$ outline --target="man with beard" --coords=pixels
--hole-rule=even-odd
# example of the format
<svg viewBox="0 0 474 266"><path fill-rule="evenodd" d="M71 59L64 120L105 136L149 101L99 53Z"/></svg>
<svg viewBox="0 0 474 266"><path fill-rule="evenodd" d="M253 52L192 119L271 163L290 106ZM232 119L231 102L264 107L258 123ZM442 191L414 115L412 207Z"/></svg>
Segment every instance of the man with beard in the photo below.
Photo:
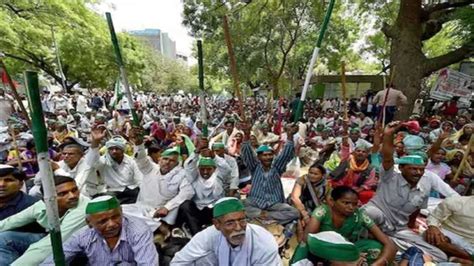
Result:
<svg viewBox="0 0 474 266"><path fill-rule="evenodd" d="M217 142L212 145L212 150L216 156L225 160L229 166L231 170L230 175L227 175L223 181L224 189L227 196L233 197L237 195L237 191L239 187L239 169L238 164L236 159L225 152L225 144Z"/></svg>
<svg viewBox="0 0 474 266"><path fill-rule="evenodd" d="M236 198L226 197L216 202L213 211L213 225L195 235L185 247L175 255L170 265L233 265L237 266L264 265L282 265L281 259L278 253L278 247L273 235L260 226L247 223L243 204Z"/></svg>
<svg viewBox="0 0 474 266"><path fill-rule="evenodd" d="M67 265L80 256L86 256L89 265L117 265L115 263L137 265L158 265L158 255L155 247L153 243L153 235L149 228L141 221L123 215L118 200L112 196L101 196L92 200L88 203L85 211L86 215L86 221L89 226L83 228L77 232L67 241L63 245L63 249ZM51 256L41 265L54 265L53 256Z"/></svg>
<svg viewBox="0 0 474 266"><path fill-rule="evenodd" d="M425 171L425 163L421 157L416 155L404 156L397 160L398 168L395 167L395 162L393 158L394 148L393 140L395 132L400 128L401 124L399 121L391 123L386 127L383 138L383 144L381 153L383 158L379 184L375 196L363 207L370 217L381 229L385 234L389 235L402 252L414 245L432 256L436 262L448 260L446 254L439 249L427 243L422 237L408 228L409 223L414 221L420 209L427 208L428 198L432 190L437 191L447 197L457 195L457 193L452 189L437 176Z"/></svg>
<svg viewBox="0 0 474 266"><path fill-rule="evenodd" d="M0 265L37 265L52 253L52 248L49 234L42 238L34 240L22 238L20 232L10 231L35 221L45 229L49 229L46 211L46 206L43 201L39 201L28 208L12 216L0 221ZM89 199L80 195L79 190L75 182L71 177L63 176L54 176L54 180L57 196L57 202L60 221L61 237L64 242L76 231L86 225L85 220L85 209Z"/></svg>

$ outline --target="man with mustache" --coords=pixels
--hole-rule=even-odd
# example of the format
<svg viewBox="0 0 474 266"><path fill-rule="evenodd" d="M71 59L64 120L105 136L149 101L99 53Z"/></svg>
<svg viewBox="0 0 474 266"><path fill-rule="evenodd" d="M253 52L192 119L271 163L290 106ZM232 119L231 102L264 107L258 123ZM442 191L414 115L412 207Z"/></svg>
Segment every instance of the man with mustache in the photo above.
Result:
<svg viewBox="0 0 474 266"><path fill-rule="evenodd" d="M88 203L85 211L86 215L86 221L88 225L77 232L63 244L63 249L67 265L80 256L86 256L89 265L117 265L115 263L135 265L158 265L158 254L153 243L153 235L151 231L144 223L139 220L129 217L123 215L119 202L114 196L100 196L92 200ZM51 256L41 265L54 265L53 255Z"/></svg>
<svg viewBox="0 0 474 266"><path fill-rule="evenodd" d="M448 260L446 254L439 249L429 244L419 235L409 229L408 225L414 222L420 209L427 208L428 198L432 190L437 191L446 197L457 195L457 193L444 182L437 175L425 170L426 165L422 157L417 155L403 156L396 161L398 167L396 168L393 156L394 152L394 135L401 126L401 122L397 121L388 124L385 130L383 138L382 155L383 160L378 187L375 195L364 207L367 213L370 217L382 230L385 234L389 235L398 247L400 251L404 251L414 245L432 256L436 262Z"/></svg>
<svg viewBox="0 0 474 266"><path fill-rule="evenodd" d="M282 183L280 179L282 174L286 171L286 166L295 156L293 137L298 130L297 126L287 126L286 131L288 140L280 154L275 159L275 153L273 149L265 144L261 146L256 150L257 156L256 158L249 141L250 137L250 125L246 124L241 126L245 134L245 141L242 147L242 157L243 161L250 171L252 176L252 184L249 196L244 202L247 216L251 219L273 220L282 225L287 224L299 218L299 211L295 208L286 203Z"/></svg>
<svg viewBox="0 0 474 266"><path fill-rule="evenodd" d="M187 245L180 251L176 253L170 265L233 265L237 266L266 265L272 266L277 265L283 265L278 252L278 247L273 235L260 226L247 223L243 205L237 198L227 197L216 202L213 211L213 225L195 235Z"/></svg>
<svg viewBox="0 0 474 266"><path fill-rule="evenodd" d="M46 206L43 201L39 201L28 208L12 216L0 221L0 265L38 265L47 257L52 253L52 248L49 235L45 236L37 242L32 241L26 244L23 239L17 236L18 232L10 231L35 221L45 229L49 229L46 211ZM66 241L73 233L81 228L85 225L85 209L89 199L81 195L75 181L71 177L63 176L54 176L54 180L57 196L57 202L60 221L60 225L62 240Z"/></svg>

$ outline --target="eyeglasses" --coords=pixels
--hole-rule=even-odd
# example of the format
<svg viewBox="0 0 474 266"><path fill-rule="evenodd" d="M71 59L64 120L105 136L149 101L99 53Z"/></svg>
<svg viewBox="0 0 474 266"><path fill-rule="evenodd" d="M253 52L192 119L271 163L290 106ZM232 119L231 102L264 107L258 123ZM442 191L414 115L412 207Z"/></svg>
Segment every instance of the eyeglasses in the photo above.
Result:
<svg viewBox="0 0 474 266"><path fill-rule="evenodd" d="M246 226L247 222L248 222L247 218L241 218L243 219L230 220L223 223L224 226L230 228L234 228L239 224L241 228L242 227Z"/></svg>

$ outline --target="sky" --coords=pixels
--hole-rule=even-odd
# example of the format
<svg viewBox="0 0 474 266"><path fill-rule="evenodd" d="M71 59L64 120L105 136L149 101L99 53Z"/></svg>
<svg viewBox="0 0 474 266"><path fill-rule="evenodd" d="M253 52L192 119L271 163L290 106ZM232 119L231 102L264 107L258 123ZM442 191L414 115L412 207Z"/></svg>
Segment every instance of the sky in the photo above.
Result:
<svg viewBox="0 0 474 266"><path fill-rule="evenodd" d="M170 38L176 42L176 48L178 53L190 57L194 39L187 34L187 30L182 24L182 15L183 7L182 0L105 0L97 9L100 13L111 12L115 29L119 31L141 30L147 28L158 28L169 34Z"/></svg>

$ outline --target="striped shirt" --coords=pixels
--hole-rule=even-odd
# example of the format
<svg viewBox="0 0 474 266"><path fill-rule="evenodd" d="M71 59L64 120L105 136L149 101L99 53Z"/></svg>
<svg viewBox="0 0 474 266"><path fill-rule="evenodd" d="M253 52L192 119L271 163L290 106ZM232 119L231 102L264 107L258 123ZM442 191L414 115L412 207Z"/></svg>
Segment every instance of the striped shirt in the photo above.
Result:
<svg viewBox="0 0 474 266"><path fill-rule="evenodd" d="M280 178L286 169L286 165L292 160L295 154L293 141L288 141L279 155L274 159L271 169L266 173L262 165L255 155L250 144L247 140L243 145L241 151L241 155L244 162L250 171L252 176L252 184L248 200L260 209L266 209L277 203L283 203L285 200L283 188Z"/></svg>
<svg viewBox="0 0 474 266"><path fill-rule="evenodd" d="M88 259L88 265L98 265L102 266L117 265L158 265L158 254L153 243L153 234L147 225L141 221L129 217L123 216L122 227L120 238L113 250L111 250L103 237L93 228L85 227L73 235L69 240L64 243L63 248L67 265L78 255L85 255ZM42 265L54 265L53 258L51 255Z"/></svg>

